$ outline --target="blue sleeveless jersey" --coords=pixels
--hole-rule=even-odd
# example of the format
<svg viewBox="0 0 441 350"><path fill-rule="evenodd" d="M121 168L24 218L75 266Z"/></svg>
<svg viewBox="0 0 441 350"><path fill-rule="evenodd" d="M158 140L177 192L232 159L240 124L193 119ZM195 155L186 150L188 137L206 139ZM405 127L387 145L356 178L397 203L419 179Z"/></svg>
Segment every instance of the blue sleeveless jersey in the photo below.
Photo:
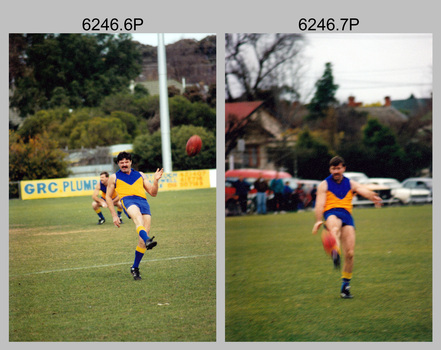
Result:
<svg viewBox="0 0 441 350"><path fill-rule="evenodd" d="M146 193L144 187L144 180L142 177L141 173L133 169L131 169L130 175L124 173L120 170L116 173L116 177L115 188L121 199L127 196L137 196L142 198L147 199Z"/></svg>
<svg viewBox="0 0 441 350"><path fill-rule="evenodd" d="M339 208L347 210L350 213L352 213L352 205L353 193L351 189L350 179L344 177L340 184L334 181L332 175L331 175L326 178L328 189L326 195L326 202L325 206L324 211L327 211L331 209Z"/></svg>

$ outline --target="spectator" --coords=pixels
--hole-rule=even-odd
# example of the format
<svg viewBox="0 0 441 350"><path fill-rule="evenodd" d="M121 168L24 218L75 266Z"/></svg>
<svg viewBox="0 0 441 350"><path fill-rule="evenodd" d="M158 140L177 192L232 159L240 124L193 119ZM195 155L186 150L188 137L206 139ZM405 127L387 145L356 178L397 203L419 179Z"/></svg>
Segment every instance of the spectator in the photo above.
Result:
<svg viewBox="0 0 441 350"><path fill-rule="evenodd" d="M283 192L283 202L284 210L288 211L291 210L291 204L290 206L292 192L293 192L292 188L289 186L289 182L287 181L285 184Z"/></svg>
<svg viewBox="0 0 441 350"><path fill-rule="evenodd" d="M267 209L266 204L266 192L268 189L268 185L264 178L262 177L262 173L260 173L258 178L254 183L254 187L257 191L257 213L260 214L266 214Z"/></svg>
<svg viewBox="0 0 441 350"><path fill-rule="evenodd" d="M242 214L246 214L247 212L247 207L248 193L250 189L250 185L248 182L244 180L243 176L240 176L238 180L234 182L234 186L236 190L235 194L238 196L238 199Z"/></svg>
<svg viewBox="0 0 441 350"><path fill-rule="evenodd" d="M294 192L297 198L297 210L303 210L304 208L305 196L306 198L305 193L303 189L303 184L299 183L298 184L298 185Z"/></svg>
<svg viewBox="0 0 441 350"><path fill-rule="evenodd" d="M278 173L277 173L275 178L271 181L270 185L270 189L274 192L275 204L274 210L274 214L280 213L282 209L283 195L284 186L283 181L284 180L280 179Z"/></svg>

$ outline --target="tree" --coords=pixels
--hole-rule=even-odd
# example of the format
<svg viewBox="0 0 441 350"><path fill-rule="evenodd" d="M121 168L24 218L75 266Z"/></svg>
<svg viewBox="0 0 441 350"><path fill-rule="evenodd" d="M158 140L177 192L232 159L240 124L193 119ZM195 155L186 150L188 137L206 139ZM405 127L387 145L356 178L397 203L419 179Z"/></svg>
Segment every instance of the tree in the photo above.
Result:
<svg viewBox="0 0 441 350"><path fill-rule="evenodd" d="M376 119L370 119L364 128L363 133L363 144L367 151L368 158L366 159L365 170L366 174L370 177L391 177L401 179L406 176L407 171L404 159L405 155L403 149L398 145L395 134L393 133L391 129L383 125Z"/></svg>
<svg viewBox="0 0 441 350"><path fill-rule="evenodd" d="M329 173L329 161L332 155L327 146L318 139L314 138L309 129L305 128L299 135L295 150L297 157L298 174L299 178L312 179L324 179Z"/></svg>
<svg viewBox="0 0 441 350"><path fill-rule="evenodd" d="M315 93L309 105L308 106L309 114L306 119L310 120L315 121L319 119L324 119L328 114L329 108L334 107L337 101L335 97L335 93L338 89L338 85L334 84L334 80L332 72L332 66L329 62L325 64L325 70L323 76L316 82L315 86L316 88Z"/></svg>
<svg viewBox="0 0 441 350"><path fill-rule="evenodd" d="M67 34L23 34L21 41L16 35L10 34L15 48L9 59L13 63L10 73L10 81L13 93L10 105L17 108L23 117L42 109L59 106L67 106L71 108L77 108L81 106L98 106L103 97L128 86L130 80L136 78L141 70L141 55L137 47L128 34L115 35Z"/></svg>
<svg viewBox="0 0 441 350"><path fill-rule="evenodd" d="M172 127L170 131L172 159L173 171L183 170L210 169L216 167L216 142L215 133L204 128L190 125L180 125L182 126ZM133 144L134 165L141 171L150 172L154 172L158 167L162 167L161 131L159 130L150 135L141 135L136 138ZM203 141L202 150L196 157L188 157L186 153L185 148L188 139L195 134L199 135Z"/></svg>
<svg viewBox="0 0 441 350"><path fill-rule="evenodd" d="M14 131L9 131L9 181L14 181L59 178L68 177L68 170L67 163L64 159L65 155L58 147L58 143L50 138L46 132L30 138L26 140Z"/></svg>
<svg viewBox="0 0 441 350"><path fill-rule="evenodd" d="M303 36L300 34L263 34L238 33L225 35L225 49L226 53L225 62L225 79L226 99L230 101L239 95L243 93L246 100L255 100L258 90L268 90L271 86L295 85L296 66L298 56L302 48ZM287 71L291 73L287 75Z"/></svg>
<svg viewBox="0 0 441 350"><path fill-rule="evenodd" d="M97 146L105 146L122 143L127 143L131 141L131 138L127 131L126 125L124 123L120 118L108 116L109 117L95 117L82 122L75 126L70 134L69 141L69 147L74 149L83 147L88 148L94 148Z"/></svg>
<svg viewBox="0 0 441 350"><path fill-rule="evenodd" d="M169 99L170 118L173 126L186 125L202 126L211 130L215 130L216 124L216 112L214 108L210 108L206 103L200 102L196 102L192 103L183 96L175 96Z"/></svg>

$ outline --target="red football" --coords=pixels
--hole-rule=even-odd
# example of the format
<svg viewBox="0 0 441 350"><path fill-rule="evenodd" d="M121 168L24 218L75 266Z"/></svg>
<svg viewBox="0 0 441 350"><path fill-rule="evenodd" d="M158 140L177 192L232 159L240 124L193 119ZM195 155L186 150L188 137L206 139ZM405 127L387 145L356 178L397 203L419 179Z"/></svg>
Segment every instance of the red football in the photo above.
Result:
<svg viewBox="0 0 441 350"><path fill-rule="evenodd" d="M324 230L323 230L321 238L322 238L323 247L326 253L330 255L334 247L335 250L336 246L336 241L335 237L331 235L328 231Z"/></svg>
<svg viewBox="0 0 441 350"><path fill-rule="evenodd" d="M188 155L188 156L192 157L198 154L201 150L202 146L202 142L201 138L197 135L192 135L187 142L186 147L186 151Z"/></svg>

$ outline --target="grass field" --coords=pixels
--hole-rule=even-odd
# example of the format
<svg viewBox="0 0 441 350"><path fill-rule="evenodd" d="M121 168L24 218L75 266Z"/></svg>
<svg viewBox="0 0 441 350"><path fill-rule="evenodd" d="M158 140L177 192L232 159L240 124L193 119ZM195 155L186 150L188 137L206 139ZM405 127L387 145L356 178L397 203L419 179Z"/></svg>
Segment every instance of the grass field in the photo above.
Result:
<svg viewBox="0 0 441 350"><path fill-rule="evenodd" d="M107 221L103 226L96 226L98 218L92 209L90 197L81 197L22 201L18 200L9 200L9 341L127 341L131 342L144 341L216 341L216 210L215 189L161 192L156 198L148 198L152 211L152 233L159 245L145 254L140 266L142 281L134 281L129 271L133 262L135 249L138 239L133 223L125 217L123 226L118 229L113 225L108 208L103 211Z"/></svg>
<svg viewBox="0 0 441 350"><path fill-rule="evenodd" d="M354 217L357 228L357 238L354 270L351 288L354 299L344 300L339 297L341 274L333 268L332 260L325 255L319 235L315 236L310 233L315 219L311 212L293 213L278 215L232 217L226 218L225 305L225 341L309 341L332 342L337 341L368 342L432 341L432 205L420 206L354 209Z"/></svg>

